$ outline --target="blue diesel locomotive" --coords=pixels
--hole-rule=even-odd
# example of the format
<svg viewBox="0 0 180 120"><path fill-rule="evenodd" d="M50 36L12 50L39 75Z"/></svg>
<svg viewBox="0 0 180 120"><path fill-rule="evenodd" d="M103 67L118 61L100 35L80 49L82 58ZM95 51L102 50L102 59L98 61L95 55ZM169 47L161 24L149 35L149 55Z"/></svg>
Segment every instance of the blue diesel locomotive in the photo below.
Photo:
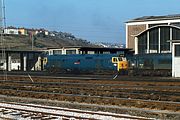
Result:
<svg viewBox="0 0 180 120"><path fill-rule="evenodd" d="M120 57L116 54L75 54L73 55L51 55L47 56L47 64L45 65L45 69L48 71L55 73L86 73L97 74L102 73L111 74L122 70L127 69L127 62L125 58L121 57Z"/></svg>
<svg viewBox="0 0 180 120"><path fill-rule="evenodd" d="M172 68L172 55L169 53L164 53L160 54L152 54L134 55L123 57L119 57L119 55L115 54L85 54L65 55L51 55L47 56L47 64L45 65L45 69L50 72L55 73L80 73L101 74L99 73L106 74L113 74L118 72L121 73L128 73L129 75L138 76L138 75L143 76L171 76Z"/></svg>

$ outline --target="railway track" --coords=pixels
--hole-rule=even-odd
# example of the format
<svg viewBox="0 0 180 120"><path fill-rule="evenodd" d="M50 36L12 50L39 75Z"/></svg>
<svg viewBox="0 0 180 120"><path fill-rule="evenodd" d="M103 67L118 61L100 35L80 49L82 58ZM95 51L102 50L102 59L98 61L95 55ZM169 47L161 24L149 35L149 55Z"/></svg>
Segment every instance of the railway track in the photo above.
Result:
<svg viewBox="0 0 180 120"><path fill-rule="evenodd" d="M86 85L83 83L74 84L74 83L52 83L47 82L35 83L22 81L20 82L13 81L8 81L4 82L0 81L0 83L4 83L0 85L0 89L4 89L19 90L29 91L48 92L63 94L67 94L84 95L94 96L105 97L127 98L136 99L142 99L148 100L146 99L152 100L165 101L169 101L180 102L180 88L177 86L151 86L126 85L122 84L96 84L98 85L90 84Z"/></svg>
<svg viewBox="0 0 180 120"><path fill-rule="evenodd" d="M44 78L39 79L35 78L33 83L32 81L26 79L14 80L0 80L1 84L2 82L5 83L17 83L30 84L34 83L32 84L36 84L38 85L44 83L42 84L51 85L81 85L85 86L84 85L96 87L94 86L107 86L114 87L121 86L138 87L141 85L142 87L145 86L149 88L157 87L162 88L179 88L180 82L170 82L172 81L166 82L144 82L128 81L115 81L107 80L109 81L105 80L107 81L100 80L94 81L95 80L91 81L86 80L88 81L80 80L64 80L58 79L60 80L52 79L42 79ZM74 82L75 81L77 82ZM167 85L168 84L170 85Z"/></svg>
<svg viewBox="0 0 180 120"><path fill-rule="evenodd" d="M13 85L21 87L25 86L44 87L44 86L49 87L59 88L59 86L64 87L64 86L67 87L74 89L72 88L87 89L96 89L100 91L104 91L115 92L126 90L132 90L135 94L136 92L137 90L139 94L142 91L146 91L150 93L158 93L160 90L161 94L164 92L164 94L175 94L180 95L180 87L178 86L145 86L129 85L117 85L103 84L99 84L99 85L79 83L80 84L68 83L46 83L42 82L40 83L18 82L15 81L11 82L1 82L0 80L0 83L2 83L4 84L0 86L11 86ZM168 92L168 93L166 92L167 90ZM136 88L136 91L135 90Z"/></svg>
<svg viewBox="0 0 180 120"><path fill-rule="evenodd" d="M111 80L100 79L96 80L86 79L73 79L71 76L69 79L57 78L37 77L33 77L33 81L30 81L29 78L22 77L11 77L6 81L0 79L0 95L7 95L19 97L29 98L44 99L62 101L67 101L72 102L92 104L103 105L110 105L122 107L126 106L126 107L143 109L152 110L156 110L172 112L173 115L179 115L180 109L180 82L172 80L174 82L169 82L165 80L159 80L151 82L150 80L141 81L143 80L138 81L128 80Z"/></svg>
<svg viewBox="0 0 180 120"><path fill-rule="evenodd" d="M14 103L10 102L0 102L0 115L3 116L8 116L5 118L9 118L14 117L12 118L36 119L46 120L55 119L62 119L66 120L71 119L76 119L81 120L79 119L86 120L101 120L99 119L107 120L111 119L115 120L119 120L122 118L127 119L146 120L152 120L147 118L134 116L126 115L120 115L111 113L99 112L84 111L80 110L71 109L55 107L47 106L43 106L31 104Z"/></svg>
<svg viewBox="0 0 180 120"><path fill-rule="evenodd" d="M93 81L100 80L113 80L114 75L103 75L105 74L101 75L93 75L87 74L89 75L83 74L50 74L46 72L40 71L42 72L27 72L19 71L21 72L14 71L10 71L12 72L7 72L8 76L8 78L12 78L14 79L18 78L22 77L20 78L25 78L29 79L28 74L32 76L32 77L36 77L44 79L58 79L58 80L60 79L73 80L71 79L76 80L95 80ZM131 76L120 76L115 80L118 81L116 80L127 81L136 81L141 82L142 80L142 82L146 81L157 82L180 82L180 79L176 78L168 77L157 77L135 76L137 77ZM3 78L4 74L2 73L0 73L0 77Z"/></svg>
<svg viewBox="0 0 180 120"><path fill-rule="evenodd" d="M150 108L162 110L166 110L179 111L180 106L180 102L163 101L145 100L138 99L120 98L105 97L95 96L78 95L70 94L61 94L45 92L24 91L8 90L2 90L1 88L0 93L5 95L7 95L6 94L19 97L39 98L44 99L48 99L64 101L78 102L82 103L97 104L101 104L101 105L105 104L110 105L127 106L133 106L139 108Z"/></svg>

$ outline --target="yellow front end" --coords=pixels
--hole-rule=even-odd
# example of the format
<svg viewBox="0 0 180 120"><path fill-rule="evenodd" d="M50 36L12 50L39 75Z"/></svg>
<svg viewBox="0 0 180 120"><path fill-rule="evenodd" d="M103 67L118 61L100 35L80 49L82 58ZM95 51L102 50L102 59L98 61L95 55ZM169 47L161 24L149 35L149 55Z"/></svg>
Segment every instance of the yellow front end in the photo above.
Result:
<svg viewBox="0 0 180 120"><path fill-rule="evenodd" d="M128 62L125 57L112 57L112 63L116 64L117 66L117 71L119 72L123 70L123 71L128 69Z"/></svg>
<svg viewBox="0 0 180 120"><path fill-rule="evenodd" d="M129 69L128 68L128 62L126 61L119 61L118 64L118 71L125 70Z"/></svg>

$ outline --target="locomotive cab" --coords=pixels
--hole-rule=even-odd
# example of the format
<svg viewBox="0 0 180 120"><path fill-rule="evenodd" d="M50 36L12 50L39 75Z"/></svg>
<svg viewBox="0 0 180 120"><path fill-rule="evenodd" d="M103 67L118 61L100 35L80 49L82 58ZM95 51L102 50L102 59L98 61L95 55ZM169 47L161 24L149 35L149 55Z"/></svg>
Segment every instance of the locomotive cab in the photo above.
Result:
<svg viewBox="0 0 180 120"><path fill-rule="evenodd" d="M117 70L118 72L123 74L127 73L128 67L128 62L125 57L112 57L112 64L113 62L114 66L117 66Z"/></svg>

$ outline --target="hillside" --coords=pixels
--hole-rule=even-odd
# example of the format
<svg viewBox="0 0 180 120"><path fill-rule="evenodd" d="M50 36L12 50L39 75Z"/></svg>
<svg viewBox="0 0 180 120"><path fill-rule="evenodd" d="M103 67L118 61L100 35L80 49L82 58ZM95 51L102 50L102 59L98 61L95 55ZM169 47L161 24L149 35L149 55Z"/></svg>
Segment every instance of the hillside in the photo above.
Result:
<svg viewBox="0 0 180 120"><path fill-rule="evenodd" d="M55 47L72 46L84 46L98 47L98 45L91 44L91 43L86 40L81 39L77 38L71 34L67 33L59 32L51 32L51 35L38 34L38 35L33 36L34 44L34 50L50 47ZM5 35L4 37L5 41L5 45L7 49L26 50L31 50L32 48L32 37L23 35Z"/></svg>

